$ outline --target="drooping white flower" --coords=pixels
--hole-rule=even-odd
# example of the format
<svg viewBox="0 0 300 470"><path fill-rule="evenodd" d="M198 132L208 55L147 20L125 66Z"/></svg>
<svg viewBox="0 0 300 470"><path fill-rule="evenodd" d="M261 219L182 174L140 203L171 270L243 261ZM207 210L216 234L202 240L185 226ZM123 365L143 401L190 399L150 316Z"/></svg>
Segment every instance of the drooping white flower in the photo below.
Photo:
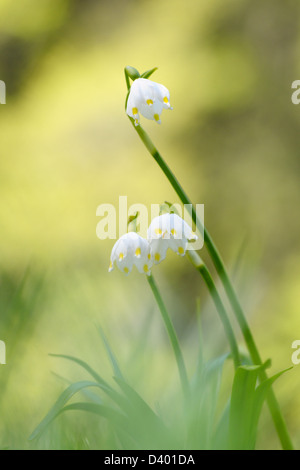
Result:
<svg viewBox="0 0 300 470"><path fill-rule="evenodd" d="M127 103L126 113L133 118L136 126L139 124L140 120L139 113L148 119L153 120L160 124L161 123L160 116L163 109L173 109L170 104L170 95L169 91L165 86L144 78L138 78L132 83Z"/></svg>
<svg viewBox="0 0 300 470"><path fill-rule="evenodd" d="M127 275L131 272L133 265L135 265L140 273L145 273L150 276L151 272L151 268L153 263L150 250L150 246L147 240L146 240L134 232L129 232L120 237L114 245L111 254L109 272L113 271L115 264L123 272Z"/></svg>
<svg viewBox="0 0 300 470"><path fill-rule="evenodd" d="M191 228L182 218L175 214L166 213L153 219L148 229L147 236L150 244L152 256L155 264L159 263L166 257L166 253L169 248L179 255L184 257L189 241L197 240L198 238Z"/></svg>

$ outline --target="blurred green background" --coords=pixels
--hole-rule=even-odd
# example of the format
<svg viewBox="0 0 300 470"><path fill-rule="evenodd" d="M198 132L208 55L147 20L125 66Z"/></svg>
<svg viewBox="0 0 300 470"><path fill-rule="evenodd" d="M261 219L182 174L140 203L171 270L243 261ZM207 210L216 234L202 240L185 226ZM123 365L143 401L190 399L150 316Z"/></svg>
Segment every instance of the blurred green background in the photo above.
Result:
<svg viewBox="0 0 300 470"><path fill-rule="evenodd" d="M0 77L7 85L7 104L0 107L0 227L1 231L0 258L0 338L7 346L7 365L0 365L0 447L25 448L68 447L105 448L105 422L83 414L71 414L59 418L48 441L29 444L27 438L66 385L53 372L72 380L82 379L83 372L47 354L51 353L72 354L84 359L109 378L111 373L95 324L101 324L127 374L151 403L167 400L169 391L177 382L175 366L160 317L145 278L134 271L128 278L116 270L111 274L107 272L113 240L100 241L96 236L96 208L103 203L118 204L119 195L128 195L128 204L178 202L173 190L134 132L124 112L126 90L123 67L130 64L142 72L155 66L159 67L152 79L169 87L174 111L163 111L161 127L144 119L142 123L194 202L205 204L205 223L215 240L231 273L263 358L272 357L272 373L291 365L292 342L300 337L300 224L299 215L300 193L300 108L291 103L291 83L300 77L299 2L288 0L162 1L130 0L24 0L16 4L8 0L0 0ZM198 274L193 271L187 260L170 253L166 261L153 270L176 325L191 373L196 361L196 340L195 325L196 298L200 297L206 356L211 357L228 349L219 321ZM296 446L300 446L299 366L295 368L276 383L275 389ZM260 448L276 448L279 444L266 409L261 422ZM134 358L135 368L127 368ZM201 254L208 261L204 248Z"/></svg>

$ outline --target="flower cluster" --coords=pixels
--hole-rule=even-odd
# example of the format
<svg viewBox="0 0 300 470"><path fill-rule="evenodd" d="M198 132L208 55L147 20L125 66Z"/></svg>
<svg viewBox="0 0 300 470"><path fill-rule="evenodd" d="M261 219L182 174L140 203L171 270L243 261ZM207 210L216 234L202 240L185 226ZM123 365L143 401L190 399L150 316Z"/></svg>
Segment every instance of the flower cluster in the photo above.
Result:
<svg viewBox="0 0 300 470"><path fill-rule="evenodd" d="M139 125L140 120L139 113L141 113L147 119L154 120L158 123L161 124L160 116L163 109L173 109L170 104L170 94L167 88L163 85L144 78L139 78L134 80L131 87L127 103L126 112L129 116L133 118L136 126Z"/></svg>
<svg viewBox="0 0 300 470"><path fill-rule="evenodd" d="M196 234L192 231L191 227L180 217L176 214L172 213L173 214L164 214L153 219L148 229L147 237L149 241L155 265L156 264L160 263L166 256L167 249L169 248L177 254L184 257L189 241L195 241L197 238Z"/></svg>
<svg viewBox="0 0 300 470"><path fill-rule="evenodd" d="M123 272L128 275L131 271L134 264L139 272L150 275L153 264L158 264L166 258L166 253L169 248L180 256L184 256L189 242L197 239L197 237L188 224L180 217L176 214L167 213L159 216L153 219L148 229L146 240L134 232L130 232L122 236L115 244L111 253L109 272L113 270L115 265ZM160 116L163 109L173 109L170 104L170 94L168 89L163 85L140 76L138 71L131 67L126 67L127 75L133 80L128 96L126 108L126 113L134 120L134 124L138 126L140 122L140 114L146 118L161 123ZM155 69L148 71L152 73Z"/></svg>
<svg viewBox="0 0 300 470"><path fill-rule="evenodd" d="M145 273L150 275L152 264L152 257L150 251L150 246L146 240L134 232L130 232L123 235L115 244L112 250L109 269L109 272L113 270L115 263L119 269L127 275L131 272L133 265L135 265L140 273Z"/></svg>
<svg viewBox="0 0 300 470"><path fill-rule="evenodd" d="M158 264L165 259L168 248L180 256L184 256L187 248L188 242L197 240L197 237L190 227L182 218L175 214L166 213L153 219L148 229L147 240L136 233L132 232L127 233L121 237L115 244L111 253L109 272L113 270L115 265L123 272L128 275L131 271L134 264L139 272L150 275L153 264Z"/></svg>

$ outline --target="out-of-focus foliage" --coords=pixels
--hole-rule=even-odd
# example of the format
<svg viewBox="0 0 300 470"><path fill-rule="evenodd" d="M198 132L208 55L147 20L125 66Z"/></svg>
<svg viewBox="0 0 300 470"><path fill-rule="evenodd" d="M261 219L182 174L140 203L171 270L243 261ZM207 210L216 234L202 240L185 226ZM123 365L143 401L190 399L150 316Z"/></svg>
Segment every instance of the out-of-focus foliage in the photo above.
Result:
<svg viewBox="0 0 300 470"><path fill-rule="evenodd" d="M269 366L271 361L259 366L249 365L240 365L235 372L231 394L221 414L217 416L218 403L220 399L220 387L224 363L230 355L224 354L211 361L205 362L200 352L196 371L184 394L180 396L176 393L171 396L166 408L159 407L157 411L152 409L138 392L128 383L108 342L101 333L113 368L115 385L111 386L94 370L86 362L71 356L57 356L75 363L85 370L93 380L72 383L65 389L47 414L31 435L30 440L40 439L55 420L65 412L73 411L91 413L108 421L107 443L110 450L121 449L131 450L136 449L159 450L179 449L184 450L214 449L255 450L257 430L263 403L271 386L285 371L280 372L257 385L259 371ZM69 404L70 400L81 392L85 397L85 401L78 401ZM90 387L107 396L104 400L97 394L89 392Z"/></svg>
<svg viewBox="0 0 300 470"><path fill-rule="evenodd" d="M114 346L125 371L133 355L141 355L129 377L152 404L167 397L167 392L177 380L169 346L145 279L134 272L127 278L117 271L108 276L107 270L112 240L100 241L96 236L96 207L102 203L118 204L119 195L128 195L128 205L139 202L147 205L177 200L173 191L134 133L124 111L126 90L123 72L124 65L131 65L142 71L158 66L152 78L170 88L173 112L163 112L161 127L147 120L143 124L195 203L205 203L205 223L215 238L233 278L264 359L272 357L273 373L290 366L293 340L300 338L299 259L299 188L300 108L291 103L291 82L300 78L299 55L299 5L293 0L217 0L200 2L112 0L24 0L19 3L0 0L0 79L5 81L7 89L6 105L0 105L0 261L0 337L7 345L7 365L0 366L1 402L0 447L26 448L28 436L65 386L50 371L74 381L79 377L73 368L47 356L50 352L80 356L106 376L108 365L93 324L100 323ZM180 336L191 374L194 369L197 335L195 331L195 299L200 296L206 353L209 358L227 350L224 335L204 287L186 260L169 254L166 261L153 270L160 285ZM51 439L52 448L89 448L89 430L98 431L99 447L105 447L105 423L93 418L69 414L59 417ZM299 373L296 367L274 386L295 442L299 448L300 401L298 396ZM261 422L260 447L278 447L278 442L267 412ZM140 347L140 341L149 343L151 363Z"/></svg>

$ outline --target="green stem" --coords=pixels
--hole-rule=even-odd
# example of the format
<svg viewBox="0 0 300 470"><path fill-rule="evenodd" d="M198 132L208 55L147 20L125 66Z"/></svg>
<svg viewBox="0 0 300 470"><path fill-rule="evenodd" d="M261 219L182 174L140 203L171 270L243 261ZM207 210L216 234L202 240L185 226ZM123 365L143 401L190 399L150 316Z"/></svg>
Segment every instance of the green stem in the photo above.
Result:
<svg viewBox="0 0 300 470"><path fill-rule="evenodd" d="M183 204L192 206L192 217L198 228L204 235L204 242L211 257L225 290L242 332L253 362L257 365L261 365L262 361L245 316L234 290L220 255L209 233L203 225L202 221L198 218L195 209L191 204L190 200L181 186L179 182L169 167L163 159L153 144L147 133L143 130L141 126L135 126L133 119L129 117L130 121L146 147L166 176ZM277 400L272 388L267 396L267 401L277 432L283 448L289 450L294 449L283 417ZM260 375L260 380L265 380L267 376L266 372L262 371Z"/></svg>
<svg viewBox="0 0 300 470"><path fill-rule="evenodd" d="M126 68L124 68L125 79L128 92L130 89L130 81L129 76L127 72Z"/></svg>
<svg viewBox="0 0 300 470"><path fill-rule="evenodd" d="M148 281L158 305L160 311L167 330L168 335L173 349L177 364L181 382L182 387L185 398L188 404L190 395L189 384L185 365L182 353L176 333L173 325L154 279L152 275L147 276Z"/></svg>
<svg viewBox="0 0 300 470"><path fill-rule="evenodd" d="M219 315L225 331L227 338L228 339L235 368L242 364L241 363L238 346L235 337L233 329L230 322L226 311L222 301L216 288L210 272L197 253L193 251L188 251L187 254L188 257L196 269L198 270L207 286Z"/></svg>

